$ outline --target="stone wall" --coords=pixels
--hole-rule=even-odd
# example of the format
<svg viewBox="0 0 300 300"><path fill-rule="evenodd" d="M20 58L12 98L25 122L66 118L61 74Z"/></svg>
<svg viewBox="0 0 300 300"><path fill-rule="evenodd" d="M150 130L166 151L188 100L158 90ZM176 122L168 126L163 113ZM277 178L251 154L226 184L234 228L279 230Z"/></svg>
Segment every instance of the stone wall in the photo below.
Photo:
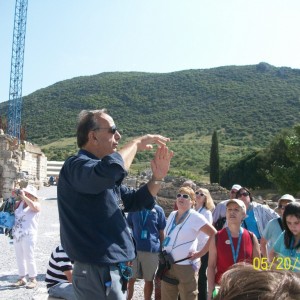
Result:
<svg viewBox="0 0 300 300"><path fill-rule="evenodd" d="M18 141L14 138L1 132L0 133L0 198L6 198L10 196L12 190L20 185L27 185L27 183L33 184L38 188L43 185L43 183L47 181L47 159L39 147L28 142L18 144Z"/></svg>
<svg viewBox="0 0 300 300"><path fill-rule="evenodd" d="M162 205L167 217L170 212L174 210L174 204L176 199L176 195L178 190L187 179L183 177L177 177L167 176L158 194L157 202L161 207ZM194 181L197 186L205 188L209 190L212 197L216 205L220 201L227 199L229 195L229 191L225 188L224 188L217 184L210 184ZM147 183L151 176L150 171L149 174L146 172L138 177L130 177L130 176L125 179L123 183L133 188L138 188L142 184Z"/></svg>
<svg viewBox="0 0 300 300"><path fill-rule="evenodd" d="M162 206L165 212L166 216L168 216L170 212L174 210L174 206L176 198L177 191L188 178L178 177L166 176L165 181L162 185L157 198L157 203ZM210 193L215 204L216 205L223 200L228 199L229 195L229 190L223 187L218 184L211 184L200 182L194 181L197 187L200 187L208 189ZM125 184L133 188L138 188L142 184L146 184L151 177L151 171L144 171L139 177L135 177L129 176L124 180L124 184ZM273 210L276 206L277 200L280 196L275 197L274 201L270 200L263 200L261 196L254 195L252 194L254 201L265 204L268 204Z"/></svg>

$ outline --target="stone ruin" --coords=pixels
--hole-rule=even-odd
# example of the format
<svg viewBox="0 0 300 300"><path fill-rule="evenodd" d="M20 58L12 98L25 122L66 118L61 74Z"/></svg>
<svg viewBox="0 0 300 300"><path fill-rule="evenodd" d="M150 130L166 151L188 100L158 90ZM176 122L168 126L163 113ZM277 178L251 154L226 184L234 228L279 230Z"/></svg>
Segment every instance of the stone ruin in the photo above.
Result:
<svg viewBox="0 0 300 300"><path fill-rule="evenodd" d="M165 179L159 192L158 193L157 202L164 210L167 217L174 209L174 205L176 197L177 191L188 178L180 177L174 177L167 175ZM228 199L229 195L229 190L223 187L218 184L211 184L200 182L194 181L197 187L205 188L209 190L215 205L224 200ZM138 188L139 186L148 182L152 175L151 170L147 170L143 172L138 177L130 176L126 177L123 183L133 188ZM274 200L265 200L260 196L256 196L252 194L253 200L262 204L266 204L274 209L277 204L278 195Z"/></svg>
<svg viewBox="0 0 300 300"><path fill-rule="evenodd" d="M26 186L27 184L31 184L39 188L40 188L47 179L47 159L38 146L25 141L19 144L17 139L3 133L2 128L0 131L0 201L11 196L11 193L13 189Z"/></svg>
<svg viewBox="0 0 300 300"><path fill-rule="evenodd" d="M167 217L174 209L174 205L176 197L177 192L180 186L188 179L183 177L166 176L165 181L162 185L157 198L157 202L164 210ZM217 184L210 184L194 181L197 186L205 188L209 190L213 199L216 204L223 200L228 199L229 191L225 188L224 188ZM151 171L145 171L138 177L134 177L130 176L125 179L123 183L133 188L137 188L141 185L147 183L151 176Z"/></svg>

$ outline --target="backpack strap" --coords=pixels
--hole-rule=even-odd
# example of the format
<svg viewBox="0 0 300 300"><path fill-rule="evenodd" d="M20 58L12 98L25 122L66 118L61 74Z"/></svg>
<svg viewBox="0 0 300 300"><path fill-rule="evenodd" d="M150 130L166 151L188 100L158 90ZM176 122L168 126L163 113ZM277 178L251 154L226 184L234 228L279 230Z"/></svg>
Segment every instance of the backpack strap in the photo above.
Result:
<svg viewBox="0 0 300 300"><path fill-rule="evenodd" d="M254 233L248 230L251 240L253 246L254 242L253 241L254 237L253 239Z"/></svg>
<svg viewBox="0 0 300 300"><path fill-rule="evenodd" d="M247 227L247 225L244 218L243 222L244 228L248 230Z"/></svg>
<svg viewBox="0 0 300 300"><path fill-rule="evenodd" d="M279 218L277 218L277 220L280 226L282 231L284 231L283 222L282 224L282 220L279 216Z"/></svg>

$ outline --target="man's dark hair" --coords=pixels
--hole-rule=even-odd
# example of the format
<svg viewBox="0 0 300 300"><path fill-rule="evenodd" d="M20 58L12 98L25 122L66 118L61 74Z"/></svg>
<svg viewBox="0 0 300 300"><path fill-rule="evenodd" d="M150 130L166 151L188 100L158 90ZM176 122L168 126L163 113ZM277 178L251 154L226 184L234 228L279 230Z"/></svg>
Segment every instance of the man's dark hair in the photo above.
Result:
<svg viewBox="0 0 300 300"><path fill-rule="evenodd" d="M102 115L100 114L106 113L106 109L102 109L100 110L95 110L91 111L83 110L79 113L78 119L77 130L77 144L79 148L82 148L88 141L88 133L92 130L96 129L98 125L97 122L96 118Z"/></svg>

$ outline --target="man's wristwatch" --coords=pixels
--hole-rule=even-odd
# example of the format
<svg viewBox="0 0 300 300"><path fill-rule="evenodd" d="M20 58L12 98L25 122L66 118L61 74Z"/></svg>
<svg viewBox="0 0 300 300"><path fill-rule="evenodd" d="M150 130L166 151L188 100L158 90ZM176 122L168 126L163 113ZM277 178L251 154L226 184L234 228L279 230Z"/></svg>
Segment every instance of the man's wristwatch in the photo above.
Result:
<svg viewBox="0 0 300 300"><path fill-rule="evenodd" d="M164 178L163 178L160 180L156 180L152 177L150 181L154 183L155 185L158 184L162 184L160 183L164 182Z"/></svg>

